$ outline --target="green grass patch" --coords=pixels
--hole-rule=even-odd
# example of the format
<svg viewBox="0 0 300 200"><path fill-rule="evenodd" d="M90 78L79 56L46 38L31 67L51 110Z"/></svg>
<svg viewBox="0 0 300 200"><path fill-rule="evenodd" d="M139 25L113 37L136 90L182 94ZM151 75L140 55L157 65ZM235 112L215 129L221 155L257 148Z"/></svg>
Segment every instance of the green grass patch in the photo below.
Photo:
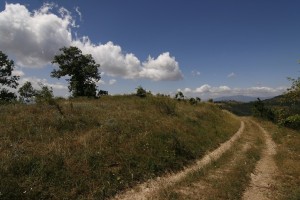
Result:
<svg viewBox="0 0 300 200"><path fill-rule="evenodd" d="M158 176L167 172L179 170L229 138L238 130L240 123L237 119L219 109L215 105L202 103L193 106L188 103L176 101L166 97L151 97L141 98L133 96L107 96L97 100L85 99L59 100L59 111L56 106L42 105L6 105L0 106L0 199L102 199L108 198L127 188L131 187L150 178Z"/></svg>

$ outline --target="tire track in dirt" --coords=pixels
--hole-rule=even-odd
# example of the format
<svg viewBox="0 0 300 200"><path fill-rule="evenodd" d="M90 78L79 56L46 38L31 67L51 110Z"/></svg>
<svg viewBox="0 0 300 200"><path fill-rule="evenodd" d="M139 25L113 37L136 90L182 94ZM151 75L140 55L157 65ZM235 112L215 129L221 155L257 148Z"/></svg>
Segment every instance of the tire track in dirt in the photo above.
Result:
<svg viewBox="0 0 300 200"><path fill-rule="evenodd" d="M220 199L239 199L241 198L249 180L250 174L255 167L256 162L259 158L259 156L264 145L264 138L261 133L259 127L253 122L245 118L245 130L243 134L236 143L232 146L230 150L223 155L219 160L206 167L188 175L186 178L170 187L163 188L153 199L188 199L190 200L207 199L215 200Z"/></svg>
<svg viewBox="0 0 300 200"><path fill-rule="evenodd" d="M272 139L269 133L256 122L254 123L259 127L261 131L264 135L266 141L266 145L263 150L261 158L258 162L256 166L255 170L251 176L251 182L245 192L243 196L243 200L268 200L275 199L276 189L276 183L274 179L278 171L276 164L273 157L276 153L276 145Z"/></svg>
<svg viewBox="0 0 300 200"><path fill-rule="evenodd" d="M115 200L140 200L151 199L151 196L164 187L172 185L181 180L188 174L192 172L196 171L202 168L221 157L225 152L229 150L235 141L241 136L244 131L245 125L243 121L241 121L241 125L239 129L230 139L223 143L216 149L210 153L209 153L199 160L193 165L176 174L171 174L164 177L159 177L155 179L148 181L137 186L132 189L118 195L113 198Z"/></svg>

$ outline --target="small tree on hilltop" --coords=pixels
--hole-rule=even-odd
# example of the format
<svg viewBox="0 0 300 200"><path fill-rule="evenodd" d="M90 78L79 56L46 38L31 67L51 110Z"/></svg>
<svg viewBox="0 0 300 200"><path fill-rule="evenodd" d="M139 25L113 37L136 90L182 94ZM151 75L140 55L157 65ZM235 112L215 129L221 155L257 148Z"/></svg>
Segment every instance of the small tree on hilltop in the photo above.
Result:
<svg viewBox="0 0 300 200"><path fill-rule="evenodd" d="M146 97L147 95L147 93L145 89L141 86L140 85L137 89L136 87L136 95L140 97Z"/></svg>
<svg viewBox="0 0 300 200"><path fill-rule="evenodd" d="M182 92L180 91L179 90L175 96L175 99L179 100L183 100L184 98L184 96Z"/></svg>
<svg viewBox="0 0 300 200"><path fill-rule="evenodd" d="M71 78L66 80L70 83L68 87L70 91L74 97L82 96L95 97L97 88L96 87L96 82L100 80L100 74L97 68L101 66L95 62L93 58L90 54L86 55L83 55L81 50L76 47L70 46L72 47L65 47L60 49L63 53L54 57L53 64L59 64L59 70L53 70L50 77L60 78L67 75Z"/></svg>
<svg viewBox="0 0 300 200"><path fill-rule="evenodd" d="M11 92L7 89L2 87L4 86L12 88L17 88L18 84L17 82L19 78L19 76L12 76L12 72L14 68L14 64L13 60L9 60L7 56L1 50L0 53L0 100L5 101L10 101L16 99L16 95L12 92Z"/></svg>

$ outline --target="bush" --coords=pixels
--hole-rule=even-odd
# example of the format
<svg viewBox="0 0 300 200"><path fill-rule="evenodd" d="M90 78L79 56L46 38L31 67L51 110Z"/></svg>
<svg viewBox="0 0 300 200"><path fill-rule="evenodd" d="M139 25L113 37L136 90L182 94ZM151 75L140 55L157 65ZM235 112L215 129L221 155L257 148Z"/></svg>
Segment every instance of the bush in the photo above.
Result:
<svg viewBox="0 0 300 200"><path fill-rule="evenodd" d="M300 129L300 115L298 114L294 115L288 117L284 120L283 121L281 124L287 127L295 129Z"/></svg>
<svg viewBox="0 0 300 200"><path fill-rule="evenodd" d="M141 86L140 85L137 89L136 87L137 92L136 90L136 95L143 98L144 97L146 97L147 93L145 89Z"/></svg>

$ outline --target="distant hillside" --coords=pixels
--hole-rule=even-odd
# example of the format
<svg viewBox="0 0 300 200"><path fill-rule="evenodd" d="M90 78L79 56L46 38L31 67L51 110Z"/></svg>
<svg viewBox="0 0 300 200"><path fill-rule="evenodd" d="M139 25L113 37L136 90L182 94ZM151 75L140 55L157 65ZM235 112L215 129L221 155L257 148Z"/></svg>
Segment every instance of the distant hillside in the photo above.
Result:
<svg viewBox="0 0 300 200"><path fill-rule="evenodd" d="M215 102L224 101L234 101L247 103L248 102L256 101L258 97L255 97L241 95L237 95L235 96L230 96L215 98L214 100ZM273 98L271 97L259 97L262 100Z"/></svg>

